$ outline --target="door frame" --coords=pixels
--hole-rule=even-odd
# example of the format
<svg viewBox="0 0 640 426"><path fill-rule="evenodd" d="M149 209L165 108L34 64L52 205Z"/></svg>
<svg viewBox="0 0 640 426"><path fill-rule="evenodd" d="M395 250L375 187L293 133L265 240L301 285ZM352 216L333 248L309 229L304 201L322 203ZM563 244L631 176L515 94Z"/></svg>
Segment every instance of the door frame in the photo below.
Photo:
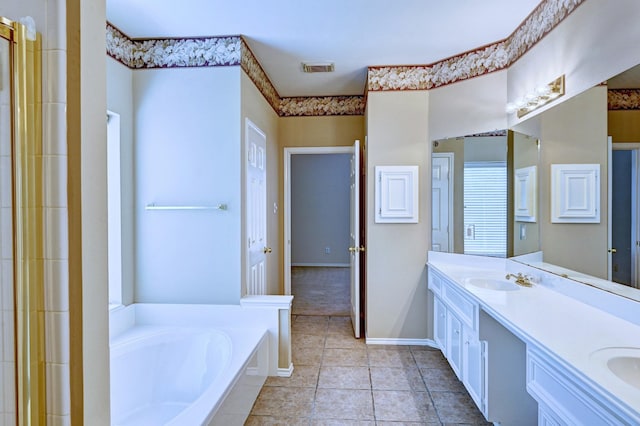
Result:
<svg viewBox="0 0 640 426"><path fill-rule="evenodd" d="M637 194L638 189L640 189L640 142L622 143L613 143L611 137L609 137L608 144L608 157L609 161L608 165L609 183L608 206L609 211L608 222L608 247L610 250L612 237L611 221L613 208L612 203L612 184L611 180L612 158L612 150L627 150L632 151L632 220L632 230L631 234L632 242L632 255L631 270L632 286L636 288L640 288L640 248L638 245L640 241L640 198ZM611 280L612 268L611 253L608 253L608 274L609 280Z"/></svg>
<svg viewBox="0 0 640 426"><path fill-rule="evenodd" d="M284 291L284 295L291 295L291 159L292 155L305 154L305 155L324 154L353 154L353 146L336 146L334 147L284 147L284 231Z"/></svg>
<svg viewBox="0 0 640 426"><path fill-rule="evenodd" d="M454 228L453 224L454 216L454 175L455 157L453 152L432 152L431 157L432 162L431 165L433 170L433 158L447 158L449 163L448 190L448 235L449 253L454 253L454 237L453 232ZM433 235L430 243L430 247L433 248ZM431 204L433 204L433 200L431 200ZM433 230L433 223L432 225L431 224ZM433 187L433 182L431 186Z"/></svg>

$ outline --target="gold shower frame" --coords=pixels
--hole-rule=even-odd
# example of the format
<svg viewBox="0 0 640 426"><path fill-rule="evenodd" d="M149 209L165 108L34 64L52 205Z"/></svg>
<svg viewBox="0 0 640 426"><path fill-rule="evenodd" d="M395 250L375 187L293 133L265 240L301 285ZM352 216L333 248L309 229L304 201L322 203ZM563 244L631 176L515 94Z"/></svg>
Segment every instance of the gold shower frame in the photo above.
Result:
<svg viewBox="0 0 640 426"><path fill-rule="evenodd" d="M12 126L11 132L12 154L12 174L14 286L15 344L17 417L19 425L46 425L46 394L44 298L43 201L42 148L42 130L41 37L38 33L35 40L28 39L26 26L0 16L0 37L10 41L10 60L12 97L11 104Z"/></svg>

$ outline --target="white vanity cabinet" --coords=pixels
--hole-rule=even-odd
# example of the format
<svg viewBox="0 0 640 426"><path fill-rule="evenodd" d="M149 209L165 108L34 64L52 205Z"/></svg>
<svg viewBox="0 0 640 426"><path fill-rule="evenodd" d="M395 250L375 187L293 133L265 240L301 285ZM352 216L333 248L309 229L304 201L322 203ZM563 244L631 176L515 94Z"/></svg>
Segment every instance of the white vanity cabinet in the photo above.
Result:
<svg viewBox="0 0 640 426"><path fill-rule="evenodd" d="M549 425L559 426L572 425L608 425L632 425L635 421L613 406L605 401L591 389L589 384L581 380L575 375L570 373L556 362L535 348L529 347L527 351L527 390L538 402L538 426Z"/></svg>
<svg viewBox="0 0 640 426"><path fill-rule="evenodd" d="M446 307L439 297L435 296L434 299L434 339L440 348L444 351L446 347L447 337L446 339L447 325L447 321L446 317L447 311Z"/></svg>
<svg viewBox="0 0 640 426"><path fill-rule="evenodd" d="M479 306L459 289L457 285L429 268L429 288L434 295L434 339L442 351L456 375L462 382L481 411L486 417L486 345L480 341L478 331L478 318Z"/></svg>
<svg viewBox="0 0 640 426"><path fill-rule="evenodd" d="M486 395L487 384L486 379L487 365L486 358L487 353L486 346L486 342L480 340L476 332L471 332L464 328L462 337L463 343L463 363L462 380L471 397L483 413L487 416Z"/></svg>

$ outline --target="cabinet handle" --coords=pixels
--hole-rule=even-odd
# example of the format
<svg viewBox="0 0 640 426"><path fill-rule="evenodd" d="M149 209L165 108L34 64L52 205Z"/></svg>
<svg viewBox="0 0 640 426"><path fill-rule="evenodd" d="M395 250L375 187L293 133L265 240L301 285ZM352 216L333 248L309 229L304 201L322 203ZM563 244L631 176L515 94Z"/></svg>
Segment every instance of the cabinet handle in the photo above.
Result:
<svg viewBox="0 0 640 426"><path fill-rule="evenodd" d="M459 330L455 330L454 333L458 335L460 334L460 331Z"/></svg>

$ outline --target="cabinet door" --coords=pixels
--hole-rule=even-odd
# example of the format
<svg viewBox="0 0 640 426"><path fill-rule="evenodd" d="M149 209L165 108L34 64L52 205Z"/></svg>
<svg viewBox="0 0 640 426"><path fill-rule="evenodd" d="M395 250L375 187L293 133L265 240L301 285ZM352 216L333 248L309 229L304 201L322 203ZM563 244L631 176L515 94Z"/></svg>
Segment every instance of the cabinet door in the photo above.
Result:
<svg viewBox="0 0 640 426"><path fill-rule="evenodd" d="M486 370L486 364L485 349L486 343L479 340L478 336L472 331L464 327L463 334L463 361L462 366L463 382L470 395L482 413L486 416L486 378L485 374Z"/></svg>
<svg viewBox="0 0 640 426"><path fill-rule="evenodd" d="M552 415L550 411L546 408L548 407L540 405L538 413L538 426L562 426L562 424Z"/></svg>
<svg viewBox="0 0 640 426"><path fill-rule="evenodd" d="M458 379L461 379L462 359L462 354L463 350L462 345L462 323L449 309L446 316L447 320L447 358Z"/></svg>
<svg viewBox="0 0 640 426"><path fill-rule="evenodd" d="M446 307L440 299L436 295L434 298L434 339L435 341L446 356L447 356L446 339L446 329L447 325L446 316Z"/></svg>

